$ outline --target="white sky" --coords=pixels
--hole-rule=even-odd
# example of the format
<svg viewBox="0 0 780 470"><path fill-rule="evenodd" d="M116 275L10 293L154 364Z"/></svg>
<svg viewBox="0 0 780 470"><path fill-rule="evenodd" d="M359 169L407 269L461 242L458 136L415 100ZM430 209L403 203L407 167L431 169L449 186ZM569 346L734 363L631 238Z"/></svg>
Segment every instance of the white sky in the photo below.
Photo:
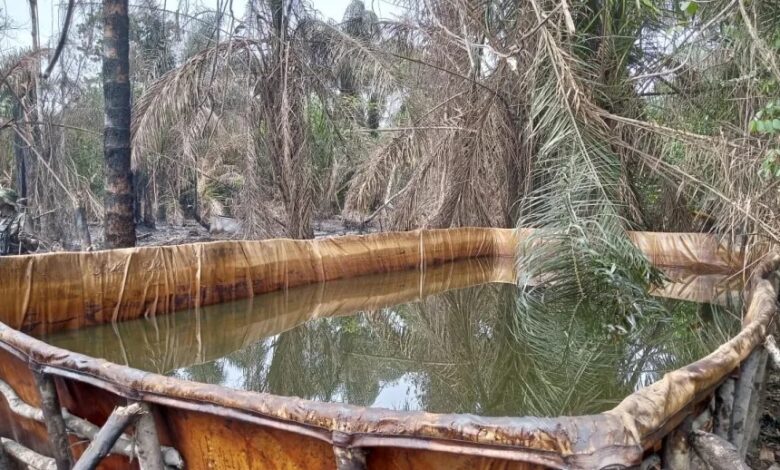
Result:
<svg viewBox="0 0 780 470"><path fill-rule="evenodd" d="M5 53L12 49L31 46L30 21L28 0L0 0L0 7L4 15L8 16L14 28L4 36L0 36L0 53ZM52 45L57 41L60 26L65 14L67 0L38 0L41 46ZM324 17L340 21L346 8L352 0L312 0L311 3ZM392 0L364 0L367 7L372 7L379 17L393 17L400 9L391 3ZM174 10L179 3L188 4L192 11L198 6L215 9L219 0L156 0L160 6L167 2L167 9ZM245 9L246 2L242 0L234 0L234 11L237 16L242 14ZM84 0L83 2L97 3L101 0ZM82 1L77 0L77 9ZM136 2L130 0L131 5Z"/></svg>

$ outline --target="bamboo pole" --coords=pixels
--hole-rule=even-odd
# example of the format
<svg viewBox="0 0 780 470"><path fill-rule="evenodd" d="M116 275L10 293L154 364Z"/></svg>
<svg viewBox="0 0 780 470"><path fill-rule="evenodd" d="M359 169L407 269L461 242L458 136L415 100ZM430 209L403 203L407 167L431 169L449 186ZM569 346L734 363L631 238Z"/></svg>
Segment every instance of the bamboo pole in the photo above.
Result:
<svg viewBox="0 0 780 470"><path fill-rule="evenodd" d="M143 408L136 403L124 407L116 408L77 462L72 470L94 470L103 458L107 456L117 440L121 435L126 427L139 419L144 412Z"/></svg>
<svg viewBox="0 0 780 470"><path fill-rule="evenodd" d="M138 445L137 453L138 455L140 466L143 470L165 470L159 439L150 405L140 402L136 402L141 407L142 413L136 424L136 431L135 435Z"/></svg>
<svg viewBox="0 0 780 470"><path fill-rule="evenodd" d="M6 438L0 438L0 445L5 451L8 456L25 465L25 468L31 468L35 470L57 470L57 465L53 458L43 456L25 447L18 443ZM9 467L3 467L3 470L7 468L11 468L9 464Z"/></svg>
<svg viewBox="0 0 780 470"><path fill-rule="evenodd" d="M713 434L701 431L693 431L688 437L691 444L697 455L713 470L750 470L741 457L738 450L734 445L722 438Z"/></svg>
<svg viewBox="0 0 780 470"><path fill-rule="evenodd" d="M728 439L731 426L731 420L733 409L735 384L736 380L732 378L727 378L717 389L715 397L716 401L715 410L715 419L714 434L723 439Z"/></svg>
<svg viewBox="0 0 780 470"><path fill-rule="evenodd" d="M41 409L46 427L48 432L54 458L58 470L71 470L73 463L73 459L70 447L70 443L61 410L60 403L53 377L39 371L32 371L38 388L41 400Z"/></svg>

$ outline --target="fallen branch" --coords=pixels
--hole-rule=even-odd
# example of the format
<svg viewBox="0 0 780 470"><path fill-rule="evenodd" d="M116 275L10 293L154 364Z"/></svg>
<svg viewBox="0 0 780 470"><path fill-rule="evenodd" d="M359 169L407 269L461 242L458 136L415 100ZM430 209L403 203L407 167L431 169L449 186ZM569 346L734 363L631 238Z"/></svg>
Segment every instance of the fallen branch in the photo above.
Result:
<svg viewBox="0 0 780 470"><path fill-rule="evenodd" d="M713 434L698 430L689 434L688 440L699 457L713 470L751 470L741 458L739 452L735 446L724 439Z"/></svg>
<svg viewBox="0 0 780 470"><path fill-rule="evenodd" d="M765 347L769 354L771 359L771 363L774 369L780 371L780 350L777 345L775 339L772 335L767 335L765 342Z"/></svg>

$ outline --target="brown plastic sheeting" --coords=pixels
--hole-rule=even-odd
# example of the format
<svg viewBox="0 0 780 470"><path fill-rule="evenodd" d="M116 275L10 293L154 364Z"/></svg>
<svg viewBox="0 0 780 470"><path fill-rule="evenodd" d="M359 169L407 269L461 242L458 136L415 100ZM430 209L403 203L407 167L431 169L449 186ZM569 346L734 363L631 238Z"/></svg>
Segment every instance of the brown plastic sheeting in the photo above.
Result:
<svg viewBox="0 0 780 470"><path fill-rule="evenodd" d="M273 240L257 242L226 242L88 253L51 254L0 259L0 319L9 326L0 325L0 377L15 387L24 400L36 402L25 369L33 365L57 377L64 404L77 415L100 422L122 397L156 403L162 441L181 451L189 468L334 468L332 452L321 443L372 448L368 468L487 468L498 464L510 468L598 468L610 465L633 465L673 428L760 344L776 312L776 291L770 277L780 264L779 257L769 256L755 269L745 291L748 299L742 332L707 357L669 374L656 383L633 394L611 411L591 416L548 418L516 417L492 418L475 416L392 411L238 391L144 372L52 347L13 328L39 333L155 315L310 283L406 269L430 270L446 261L484 257L515 257L519 244L530 232L499 229L455 229L341 237L310 241ZM743 265L743 258L711 236L695 234L632 233L632 239L657 265L684 267L712 273L734 271ZM31 447L45 448L45 432L30 423L0 423L0 435L12 434ZM266 440L240 438L250 433L262 434ZM241 462L230 456L247 455ZM0 399L0 419L4 410Z"/></svg>
<svg viewBox="0 0 780 470"><path fill-rule="evenodd" d="M530 230L464 228L338 237L306 241L282 239L263 241L232 241L81 253L76 252L0 258L0 298L4 299L2 318L11 327L35 334L131 319L248 297L284 288L369 274L410 269L420 269L453 260L488 256L514 257L519 243L528 237ZM632 239L654 264L661 266L677 266L714 271L727 271L739 266L741 259L726 246L707 234L631 233Z"/></svg>

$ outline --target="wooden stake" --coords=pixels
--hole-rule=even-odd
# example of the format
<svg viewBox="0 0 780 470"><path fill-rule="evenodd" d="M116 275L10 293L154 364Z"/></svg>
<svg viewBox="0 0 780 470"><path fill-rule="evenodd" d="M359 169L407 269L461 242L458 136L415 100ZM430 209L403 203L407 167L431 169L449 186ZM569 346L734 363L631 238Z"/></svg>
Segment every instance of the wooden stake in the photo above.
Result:
<svg viewBox="0 0 780 470"><path fill-rule="evenodd" d="M10 458L7 453L3 444L1 440L0 442L0 469L11 469L11 462Z"/></svg>
<svg viewBox="0 0 780 470"><path fill-rule="evenodd" d="M48 433L54 459L56 463L57 470L71 470L73 463L73 459L70 447L70 444L61 410L60 403L53 377L38 371L33 372L39 392L41 400L41 408Z"/></svg>
<svg viewBox="0 0 780 470"><path fill-rule="evenodd" d="M663 468L679 470L690 470L691 454L690 446L688 442L688 435L690 431L692 419L689 417L679 426L666 436L663 443L662 456Z"/></svg>
<svg viewBox="0 0 780 470"><path fill-rule="evenodd" d="M91 234L90 236L87 220L86 212L83 205L80 201L75 210L75 220L76 230L80 240L81 247L81 251L90 251L92 248Z"/></svg>
<svg viewBox="0 0 780 470"><path fill-rule="evenodd" d="M363 449L359 448L343 447L335 446L333 447L336 460L337 470L363 470L367 468L366 458L368 453Z"/></svg>
<svg viewBox="0 0 780 470"><path fill-rule="evenodd" d="M692 421L691 428L692 430L697 429L711 429L713 420L712 413L710 410L710 406L708 406Z"/></svg>
<svg viewBox="0 0 780 470"><path fill-rule="evenodd" d="M640 465L639 470L658 470L662 469L662 464L661 459L658 455L654 453L644 459Z"/></svg>
<svg viewBox="0 0 780 470"><path fill-rule="evenodd" d="M733 408L728 441L734 444L742 456L746 455L747 448L750 438L751 426L751 412L755 410L754 396L755 384L763 358L764 366L766 362L764 347L758 346L750 355L746 361L742 364L740 374L735 385ZM759 380L764 381L762 373Z"/></svg>
<svg viewBox="0 0 780 470"><path fill-rule="evenodd" d="M734 392L736 380L732 378L728 378L718 387L715 397L715 419L714 434L723 439L728 439L731 425L731 419L733 410L734 396Z"/></svg>
<svg viewBox="0 0 780 470"><path fill-rule="evenodd" d="M57 470L56 461L52 458L43 456L29 449L14 441L4 438L0 438L0 445L5 451L8 456L25 465L25 468L31 468L35 470ZM13 467L1 467L4 469Z"/></svg>
<svg viewBox="0 0 780 470"><path fill-rule="evenodd" d="M71 414L67 410L63 409L63 414L65 418L67 428L78 436L82 438L93 440L100 430L98 426ZM131 437L124 434L118 438L111 451L111 453L125 456L131 458L135 458L136 454L134 444ZM177 450L166 446L161 446L164 464L169 467L180 469L184 467L183 459Z"/></svg>
<svg viewBox="0 0 780 470"><path fill-rule="evenodd" d="M693 431L689 436L689 440L697 455L713 470L750 470L739 455L739 452L735 446L724 439L713 434L701 431Z"/></svg>
<svg viewBox="0 0 780 470"><path fill-rule="evenodd" d="M777 345L775 339L772 335L768 335L765 342L765 347L770 355L773 368L776 370L780 371L780 350Z"/></svg>
<svg viewBox="0 0 780 470"><path fill-rule="evenodd" d="M333 447L336 463L337 470L363 470L367 468L367 453L366 449L355 447L350 447L351 435L336 431L332 435L333 443Z"/></svg>
<svg viewBox="0 0 780 470"><path fill-rule="evenodd" d="M137 452L139 460L140 466L143 470L165 470L162 453L156 428L153 415L150 406L145 403L138 402L137 404L141 407L142 413L136 424L136 431L135 435L138 445Z"/></svg>
<svg viewBox="0 0 780 470"><path fill-rule="evenodd" d="M4 381L0 380L0 393L6 401L11 412L19 416L42 423L44 423L45 419L41 410L31 406L19 398L15 391Z"/></svg>
<svg viewBox="0 0 780 470"><path fill-rule="evenodd" d="M122 407L115 409L106 422L84 452L72 470L94 470L103 458L109 454L114 444L127 426L139 419L144 412L140 405L135 403L126 407Z"/></svg>
<svg viewBox="0 0 780 470"><path fill-rule="evenodd" d="M753 391L748 409L748 412L745 429L745 439L742 446L739 448L741 457L746 458L749 447L757 437L759 432L760 406L763 400L764 390L764 385L768 360L768 353L765 348L760 348L759 364L753 382Z"/></svg>
<svg viewBox="0 0 780 470"><path fill-rule="evenodd" d="M45 424L45 419L41 410L24 402L6 382L0 379L0 394L7 402L10 410L15 414ZM68 431L83 439L93 440L101 428L86 420L71 414L67 409L62 408L62 414ZM110 453L126 456L132 459L136 457L135 445L130 436L122 434L118 439ZM166 446L161 446L165 466L180 469L184 467L183 459L177 450ZM0 470L5 469L1 465Z"/></svg>

